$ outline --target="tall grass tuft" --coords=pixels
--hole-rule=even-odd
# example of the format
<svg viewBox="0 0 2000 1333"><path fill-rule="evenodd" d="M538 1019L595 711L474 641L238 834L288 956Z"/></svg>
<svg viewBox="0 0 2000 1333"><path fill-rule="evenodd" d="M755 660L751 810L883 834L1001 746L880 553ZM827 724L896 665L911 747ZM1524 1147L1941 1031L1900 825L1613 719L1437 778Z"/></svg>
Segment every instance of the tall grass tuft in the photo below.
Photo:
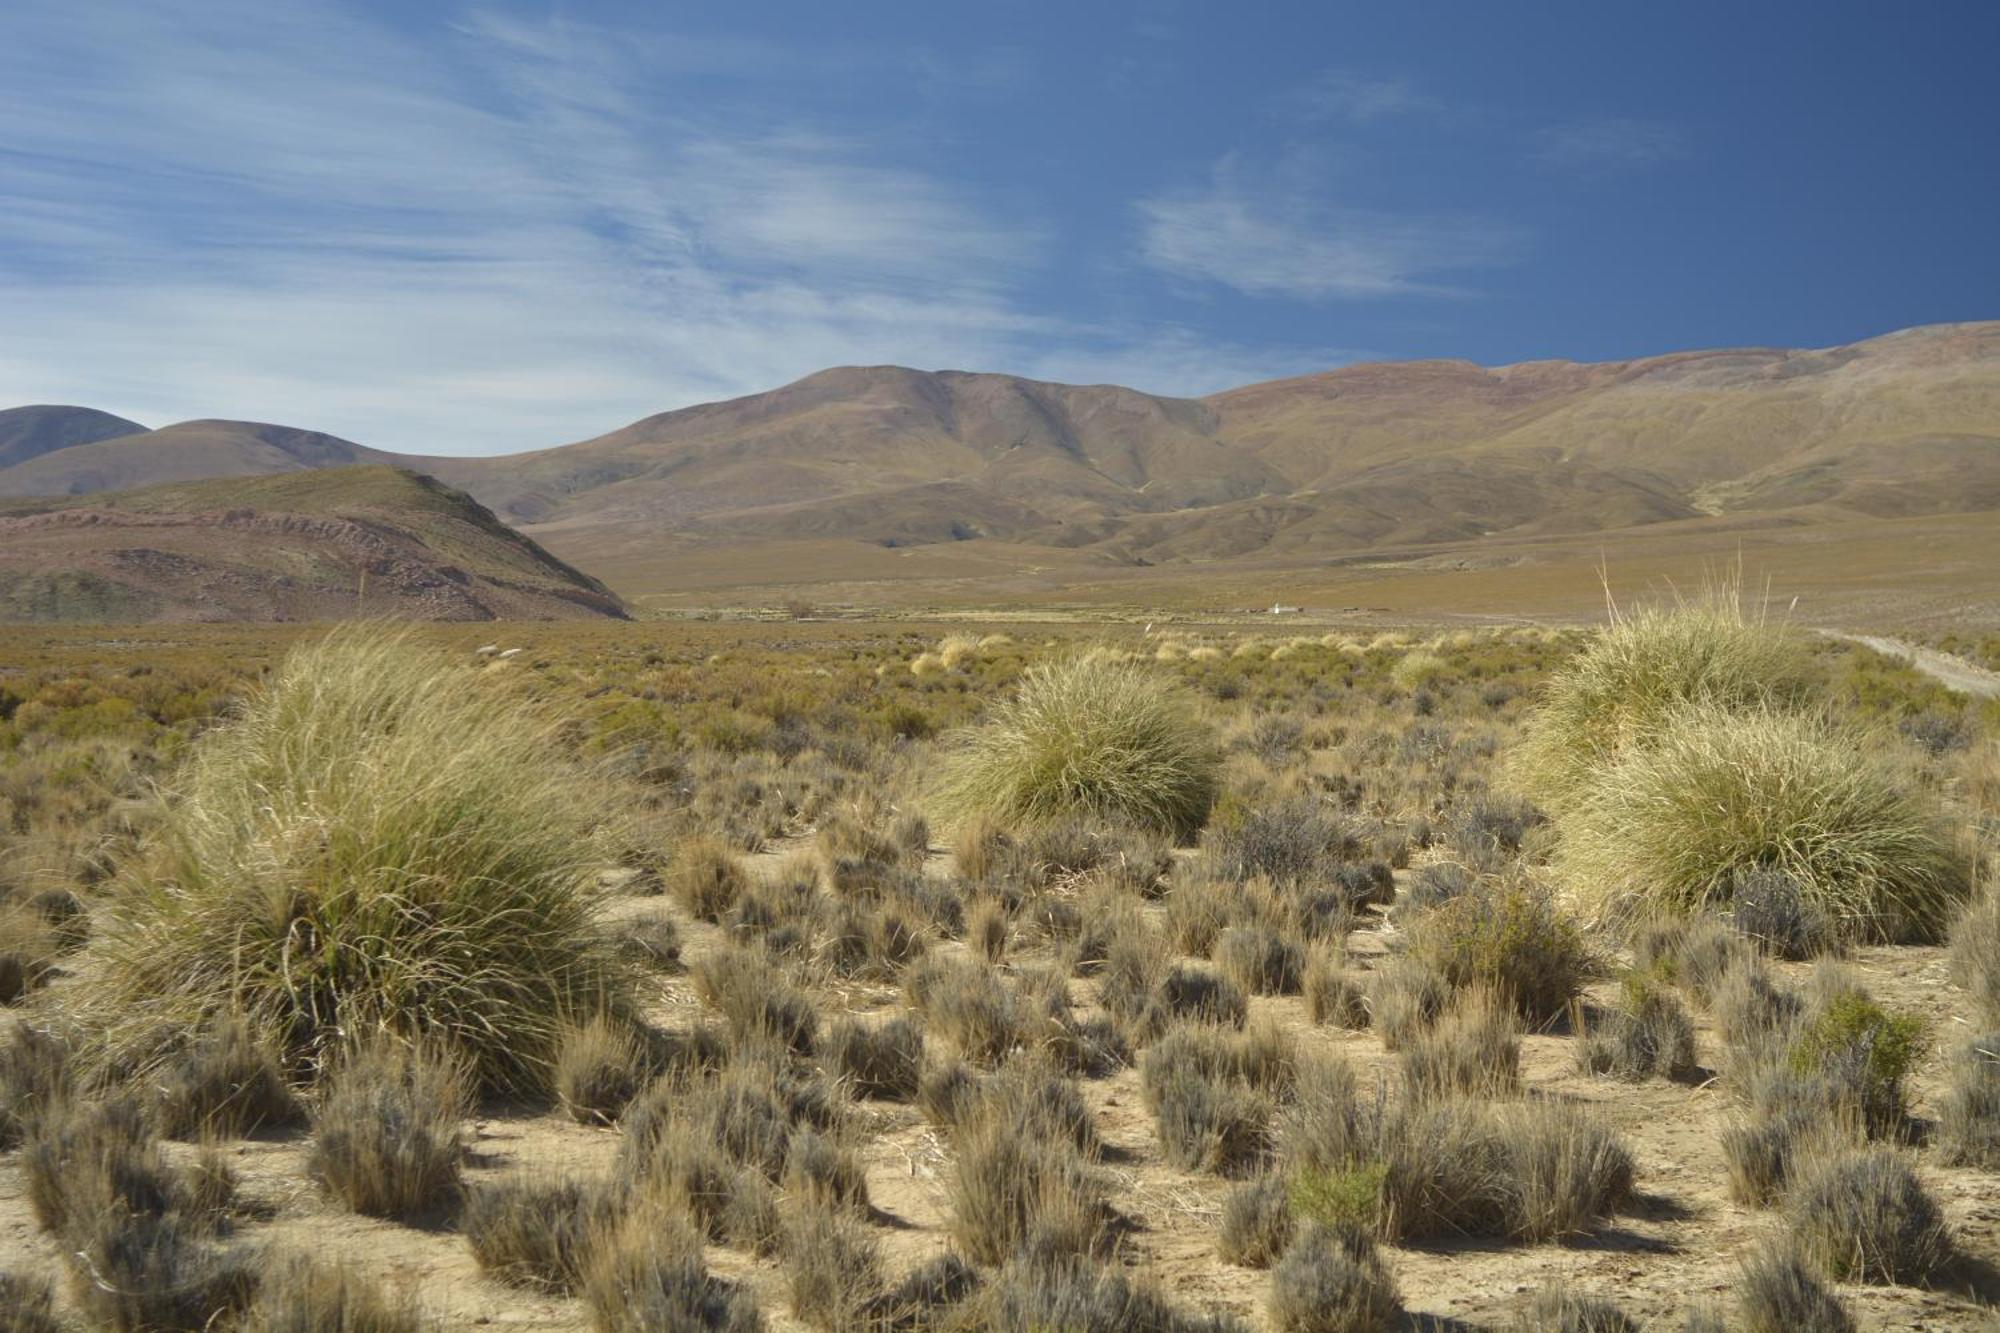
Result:
<svg viewBox="0 0 2000 1333"><path fill-rule="evenodd" d="M1104 817L1188 839L1203 825L1218 794L1221 756L1209 730L1184 694L1144 667L1095 656L1029 669L1015 697L992 708L985 724L964 732L949 759L939 794L942 809L960 819L986 816L1005 824L1028 825L1079 815Z"/></svg>
<svg viewBox="0 0 2000 1333"><path fill-rule="evenodd" d="M1970 890L1971 863L1938 806L1862 733L1815 714L1733 710L1701 702L1666 715L1659 735L1600 774L1565 825L1558 859L1581 901L1605 918L1656 912L1684 915L1727 906L1739 873L1768 867L1790 876L1803 899L1849 938L1901 941L1938 938Z"/></svg>
<svg viewBox="0 0 2000 1333"><path fill-rule="evenodd" d="M1611 622L1586 647L1553 674L1515 754L1515 776L1529 795L1558 815L1588 793L1600 768L1672 731L1674 714L1689 703L1703 702L1729 712L1799 705L1814 697L1821 680L1798 634L1745 611L1739 585L1723 579L1695 596L1621 612L1613 605Z"/></svg>
<svg viewBox="0 0 2000 1333"><path fill-rule="evenodd" d="M465 1056L482 1086L514 1092L546 1089L567 1017L624 1009L627 971L594 925L593 832L604 816L597 786L564 762L552 717L480 677L431 657L397 634L355 628L295 647L234 721L203 739L164 805L158 855L131 883L98 947L104 967L85 1017L102 1030L111 1056L131 1058L146 1031L185 1029L225 1013L240 1013L302 1070L314 1074L341 1044L376 1034L447 1041Z"/></svg>

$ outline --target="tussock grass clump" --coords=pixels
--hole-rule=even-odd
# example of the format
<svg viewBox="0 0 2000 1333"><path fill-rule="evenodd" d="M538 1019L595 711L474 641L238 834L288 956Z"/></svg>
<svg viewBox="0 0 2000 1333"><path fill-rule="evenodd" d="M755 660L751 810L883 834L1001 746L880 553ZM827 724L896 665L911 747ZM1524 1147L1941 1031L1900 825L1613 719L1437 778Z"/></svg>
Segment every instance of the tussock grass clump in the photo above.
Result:
<svg viewBox="0 0 2000 1333"><path fill-rule="evenodd" d="M2000 1033L1988 1033L1966 1042L1952 1065L1951 1083L1939 1111L1939 1137L1946 1159L1954 1164L1979 1167L1988 1170L2000 1169Z"/></svg>
<svg viewBox="0 0 2000 1333"><path fill-rule="evenodd" d="M1433 1027L1415 1036L1403 1047L1400 1058L1405 1088L1412 1097L1439 1097L1461 1094L1498 1094L1516 1090L1520 1082L1519 1024L1508 1004L1488 990L1463 991L1451 1009Z"/></svg>
<svg viewBox="0 0 2000 1333"><path fill-rule="evenodd" d="M8 1273L0 1273L0 1333L60 1333L60 1326L54 1312L54 1293L52 1285L43 1279Z"/></svg>
<svg viewBox="0 0 2000 1333"><path fill-rule="evenodd" d="M1900 942L1933 940L1943 934L1970 888L1970 861L1938 803L1873 738L1818 714L1732 711L1701 702L1673 714L1659 735L1599 775L1564 823L1557 861L1586 910L1607 919L1647 912L1687 915L1730 906L1733 889L1752 871L1781 872L1795 885L1803 907L1828 922L1839 938Z"/></svg>
<svg viewBox="0 0 2000 1333"><path fill-rule="evenodd" d="M1236 1176L1259 1166L1269 1157L1274 1106L1269 1098L1249 1088L1205 1077L1189 1064L1178 1064L1147 1090L1155 1106L1156 1127L1166 1161L1180 1169Z"/></svg>
<svg viewBox="0 0 2000 1333"><path fill-rule="evenodd" d="M854 1211L866 1214L869 1208L869 1197L862 1165L852 1150L829 1136L810 1130L803 1130L793 1135L788 1147L783 1183L787 1196L817 1208Z"/></svg>
<svg viewBox="0 0 2000 1333"><path fill-rule="evenodd" d="M1373 972L1366 996L1372 1024L1388 1051L1402 1051L1435 1023L1450 999L1451 987L1444 975L1427 963L1405 955L1388 960Z"/></svg>
<svg viewBox="0 0 2000 1333"><path fill-rule="evenodd" d="M722 840L708 836L694 836L676 848L664 878L667 890L694 919L718 923L733 909L749 887L749 875L738 855Z"/></svg>
<svg viewBox="0 0 2000 1333"><path fill-rule="evenodd" d="M781 1254L786 1275L791 1313L810 1326L835 1332L865 1327L865 1314L878 1303L884 1289L879 1246L870 1230L852 1217L826 1208L809 1206L797 1214L785 1230Z"/></svg>
<svg viewBox="0 0 2000 1333"><path fill-rule="evenodd" d="M1028 670L1015 697L990 708L985 723L964 733L949 758L940 793L940 807L960 818L983 814L1011 825L1030 825L1074 815L1099 816L1187 839L1205 822L1219 789L1220 751L1187 697L1157 674L1131 664L1087 656Z"/></svg>
<svg viewBox="0 0 2000 1333"><path fill-rule="evenodd" d="M755 948L733 947L706 956L692 968L692 979L699 999L722 1015L739 1050L768 1043L797 1054L811 1054L818 1035L819 1016L811 997L792 983L788 974L765 953Z"/></svg>
<svg viewBox="0 0 2000 1333"><path fill-rule="evenodd" d="M240 1135L267 1125L296 1125L305 1115L278 1065L278 1056L247 1023L233 1016L217 1020L160 1074L156 1107L162 1133L181 1139L203 1135Z"/></svg>
<svg viewBox="0 0 2000 1333"><path fill-rule="evenodd" d="M1319 799L1296 797L1286 800L1233 811L1204 838L1219 874L1238 885L1259 877L1286 891L1332 879L1341 865L1362 855L1362 845L1349 823Z"/></svg>
<svg viewBox="0 0 2000 1333"><path fill-rule="evenodd" d="M1289 1187L1283 1176L1272 1174L1251 1179L1233 1188L1225 1198L1217 1242L1217 1254L1226 1262L1252 1268L1270 1267L1291 1243L1295 1225Z"/></svg>
<svg viewBox="0 0 2000 1333"><path fill-rule="evenodd" d="M602 1241L585 1277L582 1294L596 1333L654 1333L669 1329L677 1333L761 1333L766 1323L748 1293L733 1283L716 1277L706 1269L699 1239L676 1221L641 1213Z"/></svg>
<svg viewBox="0 0 2000 1333"><path fill-rule="evenodd" d="M464 1153L460 1127L470 1105L464 1066L437 1051L378 1042L349 1058L333 1072L312 1118L314 1141L307 1169L323 1187L357 1213L390 1218L407 1218L440 1212L458 1197Z"/></svg>
<svg viewBox="0 0 2000 1333"><path fill-rule="evenodd" d="M1735 1286L1736 1305L1742 1333L1795 1333L1807 1329L1829 1333L1852 1333L1856 1325L1850 1312L1795 1248L1781 1246L1764 1246L1743 1261Z"/></svg>
<svg viewBox="0 0 2000 1333"><path fill-rule="evenodd" d="M396 635L346 630L293 649L231 723L205 734L174 784L160 816L158 854L142 866L93 949L101 969L79 1013L104 1036L102 1059L130 1065L154 1032L189 1030L223 1014L238 1014L290 1058L314 1067L352 1034L383 1032L460 1047L480 1083L503 1090L545 1090L566 1015L626 1006L626 972L592 918L599 861L593 833L606 814L603 793L562 761L555 718L486 680L432 658Z"/></svg>
<svg viewBox="0 0 2000 1333"><path fill-rule="evenodd" d="M71 1083L69 1049L65 1042L51 1033L17 1021L0 1044L0 1151L10 1150L19 1144L41 1115L57 1106L68 1097Z"/></svg>
<svg viewBox="0 0 2000 1333"><path fill-rule="evenodd" d="M1348 969L1341 950L1323 945L1310 953L1301 980L1301 988L1309 1021L1315 1025L1330 1025L1352 1030L1368 1027L1370 1017L1365 988Z"/></svg>
<svg viewBox="0 0 2000 1333"><path fill-rule="evenodd" d="M563 1107L578 1123L613 1123L645 1083L645 1059L642 1044L628 1022L600 1015L568 1031L558 1055L555 1073L556 1092Z"/></svg>
<svg viewBox="0 0 2000 1333"><path fill-rule="evenodd" d="M1314 1223L1297 1236L1274 1267L1266 1308L1272 1327L1282 1333L1376 1333L1394 1323L1403 1313L1399 1289L1373 1238L1355 1228L1332 1228Z"/></svg>
<svg viewBox="0 0 2000 1333"><path fill-rule="evenodd" d="M577 1293L585 1280L594 1249L618 1221L619 1201L615 1190L606 1183L568 1178L521 1175L480 1185L468 1192L459 1225L481 1269L509 1284L565 1294Z"/></svg>
<svg viewBox="0 0 2000 1333"><path fill-rule="evenodd" d="M1639 1333L1640 1325L1606 1298L1572 1290L1561 1282L1542 1286L1511 1326L1513 1333Z"/></svg>
<svg viewBox="0 0 2000 1333"><path fill-rule="evenodd" d="M1645 749L1675 727L1674 714L1687 703L1704 702L1731 713L1807 703L1821 686L1820 676L1798 634L1745 612L1737 587L1723 584L1692 598L1615 613L1610 623L1550 677L1514 756L1514 774L1531 797L1560 816L1576 805L1602 770L1635 750Z"/></svg>
<svg viewBox="0 0 2000 1333"><path fill-rule="evenodd" d="M1978 1021L1986 1026L2000 1026L2000 891L1989 888L1969 903L1953 928L1950 943L1950 964L1953 980L1966 991Z"/></svg>
<svg viewBox="0 0 2000 1333"><path fill-rule="evenodd" d="M1626 977L1619 1002L1597 1029L1587 1034L1577 1047L1578 1067L1592 1074L1607 1074L1629 1081L1683 1077L1695 1069L1695 1036L1693 1022L1676 995L1636 972Z"/></svg>
<svg viewBox="0 0 2000 1333"><path fill-rule="evenodd" d="M1034 1137L1001 1117L979 1117L956 1137L957 1163L950 1185L953 1240L975 1262L993 1266L1026 1249L1045 1256L1102 1254L1110 1245L1112 1216L1104 1184L1066 1140Z"/></svg>
<svg viewBox="0 0 2000 1333"><path fill-rule="evenodd" d="M290 1254L262 1272L256 1298L242 1326L251 1333L421 1333L427 1324L411 1299L389 1297L373 1282L348 1267L324 1263L300 1254Z"/></svg>
<svg viewBox="0 0 2000 1333"><path fill-rule="evenodd" d="M1892 1149L1877 1146L1833 1152L1798 1167L1783 1205L1793 1236L1805 1256L1838 1279L1865 1283L1922 1285L1953 1257L1954 1246L1940 1209L1907 1160Z"/></svg>
<svg viewBox="0 0 2000 1333"><path fill-rule="evenodd" d="M835 1023L824 1044L824 1053L831 1069L859 1096L905 1101L913 1100L919 1088L923 1051L923 1030L921 1024L910 1018L899 1018L872 1027L852 1018Z"/></svg>
<svg viewBox="0 0 2000 1333"><path fill-rule="evenodd" d="M1305 961L1304 952L1295 941L1269 927L1247 925L1230 928L1222 933L1215 945L1214 958L1224 975L1250 994L1261 995L1295 994L1300 990Z"/></svg>
<svg viewBox="0 0 2000 1333"><path fill-rule="evenodd" d="M221 1249L209 1240L207 1228L179 1213L133 1214L113 1208L95 1214L88 1226L69 1239L77 1267L72 1289L79 1309L92 1326L120 1333L194 1333L229 1324L251 1299L257 1284L257 1263L249 1254Z"/></svg>
<svg viewBox="0 0 2000 1333"><path fill-rule="evenodd" d="M1036 1254L1009 1263L974 1304L965 1326L986 1333L1147 1333L1243 1333L1244 1325L1222 1314L1193 1314L1175 1307L1154 1282L1131 1276L1119 1265L1058 1254Z"/></svg>

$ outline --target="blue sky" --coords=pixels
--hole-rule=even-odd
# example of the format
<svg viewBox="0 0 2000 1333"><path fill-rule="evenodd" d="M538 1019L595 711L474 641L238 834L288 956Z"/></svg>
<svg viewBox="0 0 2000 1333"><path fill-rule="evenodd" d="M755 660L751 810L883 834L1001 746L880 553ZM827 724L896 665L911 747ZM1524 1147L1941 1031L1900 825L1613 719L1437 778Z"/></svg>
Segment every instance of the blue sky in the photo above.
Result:
<svg viewBox="0 0 2000 1333"><path fill-rule="evenodd" d="M203 414L283 421L411 452L488 453L581 439L657 410L768 388L831 364L897 362L1194 393L1371 358L1607 359L1721 344L1829 345L1916 323L1999 317L2000 6L1988 3L1153 3L452 3L435 0L8 0L0 9L0 402L85 402L156 424Z"/></svg>

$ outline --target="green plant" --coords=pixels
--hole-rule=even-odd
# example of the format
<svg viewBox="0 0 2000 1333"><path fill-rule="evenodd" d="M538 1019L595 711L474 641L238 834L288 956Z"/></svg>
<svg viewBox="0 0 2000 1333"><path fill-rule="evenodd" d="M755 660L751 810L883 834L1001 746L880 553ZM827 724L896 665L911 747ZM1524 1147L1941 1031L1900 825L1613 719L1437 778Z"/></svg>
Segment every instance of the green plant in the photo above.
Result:
<svg viewBox="0 0 2000 1333"><path fill-rule="evenodd" d="M1150 671L1093 655L1029 669L1014 697L991 708L983 725L963 734L950 755L939 794L940 807L961 819L981 814L1012 824L1035 824L1074 815L1094 815L1155 829L1182 838L1191 837L1205 820L1218 792L1220 752L1187 698Z"/></svg>
<svg viewBox="0 0 2000 1333"><path fill-rule="evenodd" d="M1582 901L1598 916L1616 918L1651 913L1688 915L1727 905L1740 875L1760 868L1788 875L1801 897L1844 938L1902 941L1934 939L1943 933L1970 888L1970 864L1957 836L1935 802L1868 736L1821 716L1769 711L1740 712L1702 702L1676 711L1649 744L1602 772L1563 823L1557 863Z"/></svg>
<svg viewBox="0 0 2000 1333"><path fill-rule="evenodd" d="M554 716L417 649L402 636L348 629L295 647L232 722L203 736L164 804L159 855L134 882L92 950L102 967L81 1012L103 1037L101 1059L130 1062L158 1030L185 1030L225 1014L239 1014L291 1058L315 1068L352 1035L382 1032L455 1044L482 1083L499 1089L546 1089L566 1015L626 1007L625 973L593 920L597 866L592 830L605 816L603 793L560 760Z"/></svg>

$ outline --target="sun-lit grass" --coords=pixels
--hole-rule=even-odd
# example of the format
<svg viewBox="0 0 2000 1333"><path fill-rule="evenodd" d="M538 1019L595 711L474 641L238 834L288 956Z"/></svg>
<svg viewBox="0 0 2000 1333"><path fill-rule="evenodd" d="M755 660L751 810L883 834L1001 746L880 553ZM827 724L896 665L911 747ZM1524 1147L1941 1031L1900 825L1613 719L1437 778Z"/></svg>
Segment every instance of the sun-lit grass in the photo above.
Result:
<svg viewBox="0 0 2000 1333"><path fill-rule="evenodd" d="M1188 837L1204 823L1219 790L1220 756L1210 728L1169 676L1096 654L1029 669L1016 695L991 709L984 723L963 733L949 758L937 803L960 818L985 815L1010 824L1029 825L1075 815L1099 816Z"/></svg>
<svg viewBox="0 0 2000 1333"><path fill-rule="evenodd" d="M379 1033L450 1042L490 1087L539 1088L546 1085L565 1018L620 1006L622 969L592 922L597 856L591 831L604 813L593 786L560 758L551 716L392 634L351 629L295 648L230 724L207 735L164 799L159 854L133 874L97 948L102 974L87 998L86 1017L117 1051L163 1027L183 1030L219 1013L242 1013L294 1061L312 1069L336 1047Z"/></svg>
<svg viewBox="0 0 2000 1333"><path fill-rule="evenodd" d="M1881 738L1815 714L1740 709L1702 702L1665 715L1652 742L1601 771L1565 825L1558 862L1574 895L1602 919L1655 911L1684 916L1708 907L1726 908L1738 872L1767 867L1791 876L1802 896L1850 939L1934 938L1943 931L1970 889L1970 862L1944 811L1894 759Z"/></svg>
<svg viewBox="0 0 2000 1333"><path fill-rule="evenodd" d="M1745 611L1739 586L1723 581L1694 596L1620 612L1578 653L1552 674L1509 762L1516 781L1543 806L1558 814L1586 795L1601 767L1661 737L1680 707L1697 701L1726 711L1786 707L1811 700L1821 680L1801 637L1784 625Z"/></svg>

